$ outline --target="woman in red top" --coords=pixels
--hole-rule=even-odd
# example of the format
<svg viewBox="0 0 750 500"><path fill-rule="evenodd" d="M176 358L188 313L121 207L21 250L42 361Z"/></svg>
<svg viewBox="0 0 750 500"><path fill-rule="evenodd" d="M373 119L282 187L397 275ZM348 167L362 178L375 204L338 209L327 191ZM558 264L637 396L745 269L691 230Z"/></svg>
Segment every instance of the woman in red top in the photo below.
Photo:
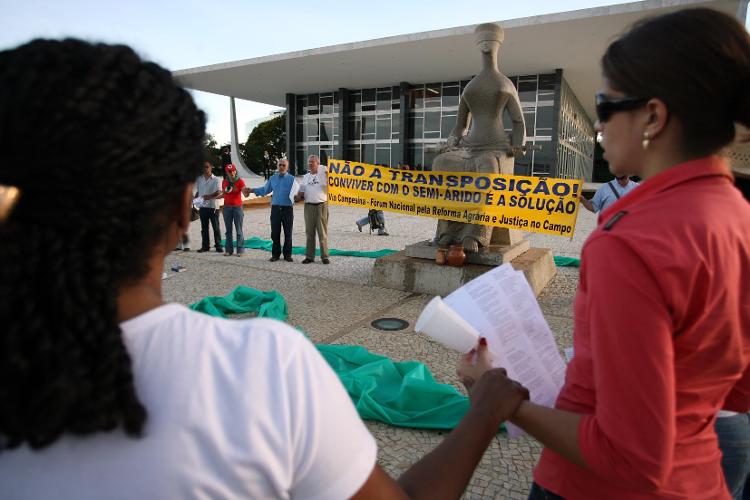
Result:
<svg viewBox="0 0 750 500"><path fill-rule="evenodd" d="M236 255L240 258L243 254L244 248L243 221L244 216L242 195L249 196L250 190L239 176L235 165L230 163L225 168L226 175L222 183L222 192L219 197L224 199L224 204L223 211L226 231L225 236L225 256L232 256L234 249L232 228L234 225L237 240L236 243L237 251Z"/></svg>
<svg viewBox="0 0 750 500"><path fill-rule="evenodd" d="M603 86L597 97L597 129L613 175L639 175L645 182L600 215L599 225L583 247L580 280L575 302L574 357L567 370L565 383L553 410L525 401L510 419L545 445L534 476L531 498L597 498L620 499L667 498L728 498L714 426L718 410L750 411L750 207L732 183L732 175L725 161L715 155L734 138L734 121L750 126L750 42L747 31L733 18L709 9L689 9L643 21L610 45L602 59ZM482 366L459 365L459 373L468 380L482 372Z"/></svg>

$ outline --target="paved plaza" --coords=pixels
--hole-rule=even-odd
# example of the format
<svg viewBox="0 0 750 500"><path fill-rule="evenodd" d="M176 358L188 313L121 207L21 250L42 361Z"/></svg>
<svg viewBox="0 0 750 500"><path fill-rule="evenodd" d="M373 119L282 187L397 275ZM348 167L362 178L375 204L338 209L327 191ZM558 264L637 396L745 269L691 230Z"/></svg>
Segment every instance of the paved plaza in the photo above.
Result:
<svg viewBox="0 0 750 500"><path fill-rule="evenodd" d="M412 330L417 317L431 296L381 288L371 285L374 259L332 256L330 265L322 265L318 259L314 264L302 265L303 256L294 255L295 262L269 262L270 253L260 250L247 250L244 257L225 257L217 252L195 253L200 247L200 224L197 220L190 227L191 252L174 252L166 259L166 270L178 264L187 268L185 273L168 272L170 277L163 282L165 300L189 304L209 295L226 295L239 284L263 290L278 290L289 304L289 324L300 327L317 343L355 344L398 361L417 360L426 363L438 381L451 384L463 390L455 374L456 354ZM489 448L474 475L465 495L467 499L503 498L526 499L531 482L531 473L541 447L528 436L512 440L500 433ZM386 224L390 237L358 232L355 220L365 215L365 210L331 205L329 224L329 248L352 250L404 249L405 245L431 238L434 234L436 220L386 212ZM395 428L376 422L366 422L379 444L379 463L395 478L443 439L445 432ZM540 306L561 348L572 346L572 304L578 280L578 268L558 268L557 276L539 297ZM555 255L579 257L582 244L595 225L596 216L581 208L575 235L572 239L529 233L532 246L550 247ZM245 209L244 236L270 238L269 208ZM369 326L373 320L382 317L397 317L410 322L407 329L395 332L382 332ZM299 203L295 207L294 246L305 246L303 206Z"/></svg>

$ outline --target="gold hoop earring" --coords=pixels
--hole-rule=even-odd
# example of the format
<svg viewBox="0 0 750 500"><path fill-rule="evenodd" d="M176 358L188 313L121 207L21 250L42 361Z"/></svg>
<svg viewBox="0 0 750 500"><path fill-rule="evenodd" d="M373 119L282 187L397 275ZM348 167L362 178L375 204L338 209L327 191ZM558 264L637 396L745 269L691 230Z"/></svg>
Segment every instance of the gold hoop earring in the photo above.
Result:
<svg viewBox="0 0 750 500"><path fill-rule="evenodd" d="M4 185L0 184L0 224L4 223L10 216L20 196L20 190L14 186Z"/></svg>
<svg viewBox="0 0 750 500"><path fill-rule="evenodd" d="M644 132L643 137L642 143L642 147L644 151L647 150L650 144L650 140L649 137L648 132Z"/></svg>

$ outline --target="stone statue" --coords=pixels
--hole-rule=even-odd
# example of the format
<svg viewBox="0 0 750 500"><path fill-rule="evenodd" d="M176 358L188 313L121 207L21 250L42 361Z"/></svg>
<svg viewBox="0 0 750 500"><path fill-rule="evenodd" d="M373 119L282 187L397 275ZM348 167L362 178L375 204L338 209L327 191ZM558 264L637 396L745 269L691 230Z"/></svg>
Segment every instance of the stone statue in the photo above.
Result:
<svg viewBox="0 0 750 500"><path fill-rule="evenodd" d="M456 124L447 141L447 149L435 158L432 169L436 171L456 171L513 174L514 156L522 152L525 139L525 127L522 110L516 89L512 82L498 70L498 52L504 38L503 29L493 23L479 24L475 30L475 40L482 54L482 70L469 82L461 96ZM462 244L466 252L477 252L479 248L488 246L491 239L502 244L511 244L509 229L444 220L438 220L435 241L439 247L446 247L452 244ZM503 111L508 112L512 121L512 136L508 136L503 127ZM471 119L470 132L465 133ZM493 237L493 230L500 233Z"/></svg>

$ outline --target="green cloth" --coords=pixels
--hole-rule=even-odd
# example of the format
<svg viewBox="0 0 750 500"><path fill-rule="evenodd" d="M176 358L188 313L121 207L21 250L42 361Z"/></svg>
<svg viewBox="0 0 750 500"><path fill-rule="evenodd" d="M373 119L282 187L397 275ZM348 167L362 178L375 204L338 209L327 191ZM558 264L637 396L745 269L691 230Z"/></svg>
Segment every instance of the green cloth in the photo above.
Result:
<svg viewBox="0 0 750 500"><path fill-rule="evenodd" d="M288 316L287 302L278 291L269 291L265 292L244 286L239 286L225 297L213 296L206 297L188 307L193 310L205 313L212 316L223 317L233 314L253 313L258 317L268 317L284 321Z"/></svg>
<svg viewBox="0 0 750 500"><path fill-rule="evenodd" d="M580 259L576 258L559 256L554 256L554 262L557 267L580 267Z"/></svg>
<svg viewBox="0 0 750 500"><path fill-rule="evenodd" d="M389 255L398 252L398 250L390 249L384 249L372 251L365 251L329 249L329 256L345 256L369 258L377 258ZM244 249L256 249L272 252L272 241L263 239L258 237L252 237L244 241ZM556 256L554 256L555 266L562 267L580 267L580 260L576 258ZM292 246L292 254L299 255L304 255L306 252L304 247ZM316 248L316 255L320 255L320 250ZM222 239L222 246L226 242Z"/></svg>
<svg viewBox="0 0 750 500"><path fill-rule="evenodd" d="M347 345L329 345L317 344L316 347L338 376L351 397L360 417L366 420L377 420L393 426L428 429L447 429L454 428L469 409L469 401L452 386L436 382L425 364L415 361L395 362L384 356L373 354L361 346Z"/></svg>
<svg viewBox="0 0 750 500"><path fill-rule="evenodd" d="M384 356L373 354L361 346L316 344L317 349L339 377L363 419L377 420L393 426L428 429L451 429L455 427L469 408L469 399L450 385L436 382L426 366L417 361L395 362ZM276 291L265 292L240 285L225 297L207 297L194 304L190 308L213 316L222 317L232 314L251 314L285 321L289 315L284 297Z"/></svg>
<svg viewBox="0 0 750 500"><path fill-rule="evenodd" d="M371 258L378 258L398 252L397 250L389 249L384 249L373 251L361 251L351 250L329 249L329 256L345 256ZM244 240L244 249L253 249L264 250L270 252L272 251L272 241L263 239L258 237L253 237ZM292 246L292 254L297 255L306 255L306 247ZM316 248L316 255L320 255L320 250ZM222 240L222 245L225 245L225 240Z"/></svg>

